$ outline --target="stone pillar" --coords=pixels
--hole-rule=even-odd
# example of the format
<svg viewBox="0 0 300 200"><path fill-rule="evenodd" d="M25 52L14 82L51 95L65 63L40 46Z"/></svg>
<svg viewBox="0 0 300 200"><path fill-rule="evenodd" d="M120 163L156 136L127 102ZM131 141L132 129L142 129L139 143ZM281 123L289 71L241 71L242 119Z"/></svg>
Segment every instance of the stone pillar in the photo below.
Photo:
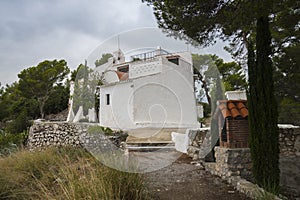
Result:
<svg viewBox="0 0 300 200"><path fill-rule="evenodd" d="M215 155L216 161L215 168L216 174L224 179L228 179L232 176L240 176L245 179L250 180L252 179L252 165L250 149L248 148L233 148L215 147Z"/></svg>

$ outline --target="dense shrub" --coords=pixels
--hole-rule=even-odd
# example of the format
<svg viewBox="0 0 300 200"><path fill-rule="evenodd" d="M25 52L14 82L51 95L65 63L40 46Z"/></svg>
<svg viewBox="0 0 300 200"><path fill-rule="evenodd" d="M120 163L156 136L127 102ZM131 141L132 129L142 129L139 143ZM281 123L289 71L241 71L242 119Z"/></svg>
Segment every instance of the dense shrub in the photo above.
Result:
<svg viewBox="0 0 300 200"><path fill-rule="evenodd" d="M6 128L6 132L14 134L20 133L24 131L25 130L27 130L30 125L30 123L27 116L27 112L24 108L21 113L15 119L8 123L7 124Z"/></svg>

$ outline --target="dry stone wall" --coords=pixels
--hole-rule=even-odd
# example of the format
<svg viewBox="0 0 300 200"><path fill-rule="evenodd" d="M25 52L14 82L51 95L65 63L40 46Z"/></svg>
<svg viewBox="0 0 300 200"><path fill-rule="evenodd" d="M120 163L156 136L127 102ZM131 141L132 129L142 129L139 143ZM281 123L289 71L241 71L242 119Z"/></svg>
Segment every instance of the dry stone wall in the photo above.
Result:
<svg viewBox="0 0 300 200"><path fill-rule="evenodd" d="M123 134L117 135L106 136L100 129L95 129L91 132L88 132L89 128L98 125L91 123L79 123L57 122L34 122L30 129L29 133L29 137L27 142L27 146L32 150L39 148L44 148L50 146L82 146L94 152L113 151L119 148L120 142L122 135Z"/></svg>
<svg viewBox="0 0 300 200"><path fill-rule="evenodd" d="M80 137L84 136L86 134L88 126L83 124L75 124L60 122L34 122L34 123L31 127L29 132L29 136L27 144L30 149L40 148L48 146L79 146L81 141L80 142Z"/></svg>

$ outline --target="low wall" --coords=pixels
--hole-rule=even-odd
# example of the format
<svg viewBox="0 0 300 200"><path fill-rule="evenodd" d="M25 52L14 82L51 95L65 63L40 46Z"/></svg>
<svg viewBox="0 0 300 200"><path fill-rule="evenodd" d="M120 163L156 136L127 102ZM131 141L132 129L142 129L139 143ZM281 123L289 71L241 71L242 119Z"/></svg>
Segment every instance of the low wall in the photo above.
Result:
<svg viewBox="0 0 300 200"><path fill-rule="evenodd" d="M117 148L120 141L121 136L107 136L101 131L96 129L88 133L89 128L99 124L85 123L79 123L57 122L34 122L30 129L27 144L28 148L32 150L39 148L44 148L50 146L82 146L94 152L113 151Z"/></svg>
<svg viewBox="0 0 300 200"><path fill-rule="evenodd" d="M290 194L292 194L296 197L300 197L300 127L289 125L279 125L279 132L280 158L279 162L280 172L280 183L284 190L285 190ZM240 176L249 180L251 180L251 156L249 148L227 148L215 147L215 153L216 163L211 166L209 170L214 174L226 179L230 179L234 176ZM208 134L209 129L203 129L198 131L194 130L189 132L189 142L188 155L195 160L198 160L204 158L200 155L204 145L205 146L209 146L205 142L210 140Z"/></svg>

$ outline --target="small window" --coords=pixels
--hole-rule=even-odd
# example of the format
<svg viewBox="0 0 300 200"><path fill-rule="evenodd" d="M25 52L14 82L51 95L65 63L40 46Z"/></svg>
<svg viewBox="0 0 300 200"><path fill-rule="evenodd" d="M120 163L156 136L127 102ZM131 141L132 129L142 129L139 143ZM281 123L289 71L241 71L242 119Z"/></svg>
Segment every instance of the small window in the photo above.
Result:
<svg viewBox="0 0 300 200"><path fill-rule="evenodd" d="M179 65L179 59L177 58L171 58L173 59L168 59L168 61L173 63L177 65Z"/></svg>
<svg viewBox="0 0 300 200"><path fill-rule="evenodd" d="M128 73L129 71L129 65L125 65L127 66L121 66L117 68L117 71L124 72L124 73Z"/></svg>
<svg viewBox="0 0 300 200"><path fill-rule="evenodd" d="M173 55L165 57L169 60L168 61L173 63L177 65L179 65L179 60L180 56L178 55Z"/></svg>
<svg viewBox="0 0 300 200"><path fill-rule="evenodd" d="M110 105L110 94L106 94L106 105Z"/></svg>

